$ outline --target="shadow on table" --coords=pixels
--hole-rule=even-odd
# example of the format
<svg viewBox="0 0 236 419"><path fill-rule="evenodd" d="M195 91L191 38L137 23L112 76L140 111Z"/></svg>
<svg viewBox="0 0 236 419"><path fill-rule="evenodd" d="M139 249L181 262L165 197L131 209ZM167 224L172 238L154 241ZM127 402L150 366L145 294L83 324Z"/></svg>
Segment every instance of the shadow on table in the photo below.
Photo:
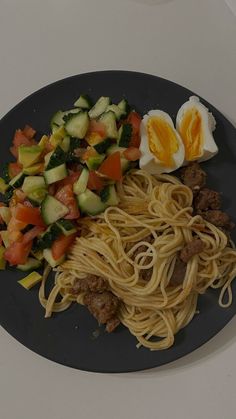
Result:
<svg viewBox="0 0 236 419"><path fill-rule="evenodd" d="M126 374L121 374L126 376L128 378L137 377L137 375L144 377L150 377L157 374L167 376L171 374L176 371L177 372L194 365L196 365L218 354L226 349L236 341L236 318L233 318L223 330L217 335L208 342L190 354L187 355L180 359L166 365L148 370Z"/></svg>

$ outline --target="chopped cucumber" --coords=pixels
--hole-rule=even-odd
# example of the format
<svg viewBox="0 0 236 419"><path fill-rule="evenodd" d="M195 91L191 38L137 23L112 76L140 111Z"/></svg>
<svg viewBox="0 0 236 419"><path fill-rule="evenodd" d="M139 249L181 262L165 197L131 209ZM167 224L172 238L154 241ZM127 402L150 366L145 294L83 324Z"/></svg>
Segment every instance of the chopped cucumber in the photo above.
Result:
<svg viewBox="0 0 236 419"><path fill-rule="evenodd" d="M107 151L107 155L110 155L118 151L120 152L121 156L121 167L123 175L127 170L129 170L131 167L131 162L124 157L123 156L123 152L127 149L124 147L120 147L116 145L112 145Z"/></svg>
<svg viewBox="0 0 236 419"><path fill-rule="evenodd" d="M11 212L9 208L7 207L2 206L1 208L0 206L0 216L6 225L7 224L8 224L11 218Z"/></svg>
<svg viewBox="0 0 236 419"><path fill-rule="evenodd" d="M87 159L89 160L86 160L86 164L90 171L91 170L95 170L100 166L102 162L105 158L106 157L105 154L99 154L98 156L94 156Z"/></svg>
<svg viewBox="0 0 236 419"><path fill-rule="evenodd" d="M31 273L24 278L18 281L18 283L24 287L24 288L28 290L38 283L42 280L42 275L40 275L37 271L36 273L35 271Z"/></svg>
<svg viewBox="0 0 236 419"><path fill-rule="evenodd" d="M88 95L84 94L85 95L80 95L80 97L75 101L74 106L82 109L90 109L92 106L92 102Z"/></svg>
<svg viewBox="0 0 236 419"><path fill-rule="evenodd" d="M60 258L56 260L53 257L51 249L44 249L43 252L44 257L51 267L53 268L59 265L64 261L65 257L63 256Z"/></svg>
<svg viewBox="0 0 236 419"><path fill-rule="evenodd" d="M85 136L89 126L89 120L88 113L85 111L80 111L79 113L74 116L71 117L65 125L66 130L69 135L76 138L83 139Z"/></svg>
<svg viewBox="0 0 236 419"><path fill-rule="evenodd" d="M41 173L42 171L42 164L40 163L34 165L23 169L23 173L27 175L36 175Z"/></svg>
<svg viewBox="0 0 236 419"><path fill-rule="evenodd" d="M61 148L66 154L69 150L70 146L70 140L71 140L69 136L65 136L63 140L62 139Z"/></svg>
<svg viewBox="0 0 236 419"><path fill-rule="evenodd" d="M5 182L5 183L9 183L11 179L11 177L9 167L9 163L5 163L2 167L2 177Z"/></svg>
<svg viewBox="0 0 236 419"><path fill-rule="evenodd" d="M46 171L52 169L61 165L66 162L66 154L59 145L58 145L54 151L47 154L46 153L45 159Z"/></svg>
<svg viewBox="0 0 236 419"><path fill-rule="evenodd" d="M123 115L121 116L125 116L123 117L127 116L130 111L130 107L126 99L122 99L118 104L118 107L123 111Z"/></svg>
<svg viewBox="0 0 236 419"><path fill-rule="evenodd" d="M28 194L28 197L31 202L37 206L37 205L41 204L44 199L45 198L47 194L47 190L44 188L38 188L40 189L35 189L35 190Z"/></svg>
<svg viewBox="0 0 236 419"><path fill-rule="evenodd" d="M6 266L6 259L5 261L4 256L5 248L2 246L0 246L0 270L5 270Z"/></svg>
<svg viewBox="0 0 236 419"><path fill-rule="evenodd" d="M120 128L118 134L118 143L120 147L129 147L129 145L131 140L132 134L132 125L130 124L123 124Z"/></svg>
<svg viewBox="0 0 236 419"><path fill-rule="evenodd" d="M74 183L73 188L74 193L78 195L82 193L86 190L89 177L89 170L88 170L85 168L84 168L81 173L77 181Z"/></svg>
<svg viewBox="0 0 236 419"><path fill-rule="evenodd" d="M28 261L24 264L21 264L17 265L17 269L21 270L22 271L28 271L32 270L37 269L41 266L41 261L34 258L29 257L27 260Z"/></svg>
<svg viewBox="0 0 236 419"><path fill-rule="evenodd" d="M44 177L47 184L48 185L49 185L63 179L68 175L67 171L66 166L65 164L60 164L62 165L53 168L44 172Z"/></svg>
<svg viewBox="0 0 236 419"><path fill-rule="evenodd" d="M114 112L110 111L109 112L103 113L100 118L100 121L105 125L108 138L117 139L118 135L116 122L116 118Z"/></svg>
<svg viewBox="0 0 236 419"><path fill-rule="evenodd" d="M13 178L9 183L9 185L13 187L13 188L17 188L21 187L23 183L26 176L23 172L21 172Z"/></svg>
<svg viewBox="0 0 236 419"><path fill-rule="evenodd" d="M64 124L64 117L70 114L77 113L78 113L78 109L72 109L65 111L60 111L62 110L57 111L53 116L50 123L51 127L52 128L57 126L58 127L59 127Z"/></svg>
<svg viewBox="0 0 236 419"><path fill-rule="evenodd" d="M8 204L11 199L13 196L14 192L14 188L11 186L10 186L3 196L3 201Z"/></svg>
<svg viewBox="0 0 236 419"><path fill-rule="evenodd" d="M47 195L47 196L43 201L41 205L41 211L44 222L48 225L49 225L55 222L61 218L68 214L69 211L67 207L55 198L49 195Z"/></svg>
<svg viewBox="0 0 236 419"><path fill-rule="evenodd" d="M43 251L41 250L31 250L31 253L34 257L35 258L40 261L44 260L43 259Z"/></svg>
<svg viewBox="0 0 236 419"><path fill-rule="evenodd" d="M43 135L40 140L38 144L38 146L39 146L43 149L45 148L48 143L49 139L47 135Z"/></svg>
<svg viewBox="0 0 236 419"><path fill-rule="evenodd" d="M116 144L114 144L110 146L107 150L106 154L109 155L110 155L118 151L120 152L122 158L123 153L126 149L126 147L121 147Z"/></svg>
<svg viewBox="0 0 236 419"><path fill-rule="evenodd" d="M104 96L100 97L93 107L91 108L89 112L89 116L91 119L95 119L99 117L99 116L105 112L110 103L110 98L108 97L102 97Z"/></svg>
<svg viewBox="0 0 236 419"><path fill-rule="evenodd" d="M37 251L40 251L45 249L46 248L50 248L55 240L62 234L61 230L56 223L49 226L47 230L38 238L36 246Z"/></svg>
<svg viewBox="0 0 236 419"><path fill-rule="evenodd" d="M62 231L60 232L66 236L68 236L72 234L76 233L77 230L75 226L70 220L62 219L56 222L57 227Z"/></svg>
<svg viewBox="0 0 236 419"><path fill-rule="evenodd" d="M22 187L23 192L27 195L38 189L45 189L46 187L45 180L43 176L29 176L24 179L24 181Z"/></svg>
<svg viewBox="0 0 236 419"><path fill-rule="evenodd" d="M20 164L25 168L29 167L33 165L39 161L42 153L42 148L38 145L34 145L30 146L21 145L18 149L18 159Z"/></svg>
<svg viewBox="0 0 236 419"><path fill-rule="evenodd" d="M118 205L119 201L119 199L117 195L116 190L114 185L109 185L109 194L108 198L106 202L106 206L114 206Z"/></svg>
<svg viewBox="0 0 236 419"><path fill-rule="evenodd" d="M8 188L9 187L5 182L3 178L0 178L0 193L4 194Z"/></svg>
<svg viewBox="0 0 236 419"><path fill-rule="evenodd" d="M100 154L107 153L105 152L109 149L113 142L113 140L109 138L107 138L94 145L95 150Z"/></svg>
<svg viewBox="0 0 236 419"><path fill-rule="evenodd" d="M110 111L114 112L115 116L117 121L119 121L124 114L124 111L118 106L114 104L107 106L106 112Z"/></svg>
<svg viewBox="0 0 236 419"><path fill-rule="evenodd" d="M88 189L86 191L79 195L78 196L78 204L82 212L89 215L96 215L104 211L106 207L106 204L102 202L101 198L93 192Z"/></svg>

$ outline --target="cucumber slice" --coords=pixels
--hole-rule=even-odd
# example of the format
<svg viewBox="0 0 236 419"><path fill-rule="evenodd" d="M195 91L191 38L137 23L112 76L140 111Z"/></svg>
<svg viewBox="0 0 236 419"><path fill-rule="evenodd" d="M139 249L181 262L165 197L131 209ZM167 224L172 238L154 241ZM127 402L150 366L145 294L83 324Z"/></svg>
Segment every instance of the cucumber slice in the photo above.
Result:
<svg viewBox="0 0 236 419"><path fill-rule="evenodd" d="M46 224L49 225L57 221L61 218L68 214L69 211L67 207L55 198L49 195L47 195L47 196L43 201L41 205L41 211L43 219Z"/></svg>
<svg viewBox="0 0 236 419"><path fill-rule="evenodd" d="M90 109L92 106L92 102L88 95L84 94L85 95L80 95L80 97L75 101L74 106L82 109Z"/></svg>
<svg viewBox="0 0 236 419"><path fill-rule="evenodd" d="M43 259L43 251L41 250L31 250L31 253L34 257L35 258L40 261L44 260Z"/></svg>
<svg viewBox="0 0 236 419"><path fill-rule="evenodd" d="M13 187L13 188L17 188L21 187L23 183L26 176L23 172L21 172L13 178L9 183L9 185Z"/></svg>
<svg viewBox="0 0 236 419"><path fill-rule="evenodd" d="M105 154L99 154L98 156L90 157L86 162L86 164L89 169L90 170L94 170L98 169L102 162L105 158L106 157Z"/></svg>
<svg viewBox="0 0 236 419"><path fill-rule="evenodd" d="M105 152L109 149L113 142L113 140L109 138L107 138L94 145L95 150L100 154L107 153Z"/></svg>
<svg viewBox="0 0 236 419"><path fill-rule="evenodd" d="M18 158L20 165L21 163L24 168L27 168L35 164L36 163L38 163L41 157L42 151L43 151L41 147L38 145L27 146L21 145L18 149Z"/></svg>
<svg viewBox="0 0 236 419"><path fill-rule="evenodd" d="M64 256L59 259L55 260L53 257L51 249L44 249L43 252L44 257L51 267L53 268L61 264L65 259L65 257Z"/></svg>
<svg viewBox="0 0 236 419"><path fill-rule="evenodd" d="M68 175L67 171L66 166L65 164L60 164L62 165L53 168L44 172L44 177L47 184L48 185L49 185L63 179Z"/></svg>
<svg viewBox="0 0 236 419"><path fill-rule="evenodd" d="M71 109L66 111L62 111L60 110L55 113L51 119L50 125L52 130L55 129L55 132L61 125L65 124L63 123L65 122L63 118L66 116L69 116L67 115L76 113L75 114L79 112L80 111L76 108L77 109Z"/></svg>
<svg viewBox="0 0 236 419"><path fill-rule="evenodd" d="M91 119L95 119L99 117L99 116L105 112L110 103L110 98L108 97L102 97L104 96L100 97L93 107L91 108L89 112L89 116Z"/></svg>
<svg viewBox="0 0 236 419"><path fill-rule="evenodd" d="M82 212L89 215L96 215L102 212L106 209L106 204L102 202L101 198L93 192L88 189L87 190L78 196L78 204Z"/></svg>
<svg viewBox="0 0 236 419"><path fill-rule="evenodd" d="M78 195L82 193L86 190L89 177L89 170L88 170L85 168L84 168L81 173L80 176L76 182L74 183L73 190L76 195Z"/></svg>
<svg viewBox="0 0 236 419"><path fill-rule="evenodd" d="M103 113L100 118L100 120L106 127L107 136L110 138L117 139L118 135L116 122L116 118L114 112L110 111L109 112Z"/></svg>
<svg viewBox="0 0 236 419"><path fill-rule="evenodd" d="M127 116L130 111L130 107L127 100L126 99L122 99L118 104L117 106L123 111L123 115L121 116L125 116L123 117Z"/></svg>
<svg viewBox="0 0 236 419"><path fill-rule="evenodd" d="M9 232L7 230L3 230L1 231L0 232L0 233L3 243L6 249L8 247L10 243L9 240Z"/></svg>
<svg viewBox="0 0 236 419"><path fill-rule="evenodd" d="M5 182L3 178L0 178L0 193L4 194L8 188L9 187Z"/></svg>
<svg viewBox="0 0 236 419"><path fill-rule="evenodd" d="M88 113L85 111L80 111L79 113L74 116L73 116L66 122L65 127L66 130L69 135L76 138L83 139L85 136L89 126L89 120Z"/></svg>
<svg viewBox="0 0 236 419"><path fill-rule="evenodd" d="M61 149L66 153L69 151L70 147L70 137L68 136L66 136L62 141L61 145Z"/></svg>
<svg viewBox="0 0 236 419"><path fill-rule="evenodd" d="M8 224L11 218L11 213L10 208L2 206L4 207L0 207L0 216L5 224Z"/></svg>
<svg viewBox="0 0 236 419"><path fill-rule="evenodd" d="M17 269L18 269L22 271L28 271L32 270L37 269L41 266L41 261L34 258L31 258L29 257L24 265L21 264L17 265Z"/></svg>
<svg viewBox="0 0 236 419"><path fill-rule="evenodd" d="M132 125L130 124L123 124L120 128L118 134L118 143L120 147L129 147L130 141L131 141L132 133Z"/></svg>
<svg viewBox="0 0 236 419"><path fill-rule="evenodd" d="M22 187L23 192L27 195L34 191L38 189L46 189L46 187L45 180L43 176L29 176L24 179L24 181Z"/></svg>
<svg viewBox="0 0 236 419"><path fill-rule="evenodd" d="M36 175L42 172L42 164L40 163L38 163L34 165L27 168L25 168L23 169L23 173L27 175Z"/></svg>
<svg viewBox="0 0 236 419"><path fill-rule="evenodd" d="M107 106L106 112L111 111L115 114L116 120L119 121L124 114L124 111L118 106L114 104Z"/></svg>
<svg viewBox="0 0 236 419"><path fill-rule="evenodd" d="M38 188L40 189L36 189L28 194L28 197L31 202L37 206L37 205L41 204L45 197L46 197L47 193L47 192L46 188Z"/></svg>
<svg viewBox="0 0 236 419"><path fill-rule="evenodd" d="M45 157L46 171L52 169L65 163L66 159L66 154L62 149L60 146L57 146L55 150L52 152L48 153ZM47 161L47 165L46 163Z"/></svg>
<svg viewBox="0 0 236 419"><path fill-rule="evenodd" d="M109 194L108 198L106 202L106 206L114 206L118 205L119 201L119 198L116 192L115 186L114 185L110 185L109 188Z"/></svg>
<svg viewBox="0 0 236 419"><path fill-rule="evenodd" d="M75 233L78 230L75 227L75 226L70 220L62 219L58 221L57 220L56 226L62 231L60 232L66 236L68 236Z"/></svg>
<svg viewBox="0 0 236 419"><path fill-rule="evenodd" d="M55 240L61 235L61 228L60 230L56 222L55 224L50 225L46 231L38 238L36 245L36 249L37 251L41 251L45 249L46 248L50 248Z"/></svg>

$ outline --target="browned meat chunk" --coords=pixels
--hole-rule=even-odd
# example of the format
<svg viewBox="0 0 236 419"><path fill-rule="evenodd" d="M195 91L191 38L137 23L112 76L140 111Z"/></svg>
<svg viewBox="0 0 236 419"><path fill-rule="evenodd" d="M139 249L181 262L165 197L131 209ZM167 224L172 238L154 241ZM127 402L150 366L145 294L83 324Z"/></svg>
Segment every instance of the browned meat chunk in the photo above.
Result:
<svg viewBox="0 0 236 419"><path fill-rule="evenodd" d="M184 184L190 188L195 192L199 191L205 184L206 180L206 173L205 173L197 162L194 162L185 167L181 170L181 178Z"/></svg>
<svg viewBox="0 0 236 419"><path fill-rule="evenodd" d="M113 318L116 317L116 314L119 307L119 299L115 295L108 291L101 292L103 293L91 292L87 293L84 298L84 303L88 308L91 314L97 319L99 323L103 324L106 323Z"/></svg>
<svg viewBox="0 0 236 419"><path fill-rule="evenodd" d="M77 279L73 286L72 291L71 289L72 294L78 294L82 292L90 292L88 291L95 292L102 292L108 289L108 284L106 280L99 276L88 274L89 275L85 278L81 279Z"/></svg>
<svg viewBox="0 0 236 419"><path fill-rule="evenodd" d="M178 257L177 257L173 273L170 280L170 285L178 285L182 284L185 276L187 265Z"/></svg>
<svg viewBox="0 0 236 419"><path fill-rule="evenodd" d="M180 259L185 263L186 263L195 255L201 253L204 249L204 243L201 239L197 238L194 238L193 240L186 245L184 247L181 251L180 254Z"/></svg>
<svg viewBox="0 0 236 419"><path fill-rule="evenodd" d="M141 280L142 278L145 281L150 281L151 277L152 277L153 269L154 268L151 268L147 269L142 269L140 273Z"/></svg>
<svg viewBox="0 0 236 419"><path fill-rule="evenodd" d="M227 230L231 230L233 229L235 225L234 224L230 219L229 215L222 211L218 210L210 210L205 212L204 212L201 214L204 219L218 227L221 227Z"/></svg>
<svg viewBox="0 0 236 419"><path fill-rule="evenodd" d="M200 190L194 201L194 206L197 211L210 210L208 209L216 210L220 209L221 205L221 198L220 193L217 192L213 190L207 188L203 188L205 189Z"/></svg>
<svg viewBox="0 0 236 419"><path fill-rule="evenodd" d="M120 321L118 317L115 317L111 318L111 319L107 321L106 327L106 331L109 333L113 332L120 323Z"/></svg>

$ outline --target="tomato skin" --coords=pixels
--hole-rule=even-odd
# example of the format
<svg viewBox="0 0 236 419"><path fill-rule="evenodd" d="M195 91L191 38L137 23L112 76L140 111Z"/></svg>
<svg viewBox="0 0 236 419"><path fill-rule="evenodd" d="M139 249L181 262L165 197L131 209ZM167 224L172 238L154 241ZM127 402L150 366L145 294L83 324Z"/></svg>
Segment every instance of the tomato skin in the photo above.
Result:
<svg viewBox="0 0 236 419"><path fill-rule="evenodd" d="M9 175L11 179L17 175L22 171L23 166L17 162L13 162L15 163L9 163L8 167L9 173Z"/></svg>
<svg viewBox="0 0 236 419"><path fill-rule="evenodd" d="M23 134L29 139L35 138L34 137L36 133L36 129L35 131L31 126L26 124L23 130Z"/></svg>
<svg viewBox="0 0 236 419"><path fill-rule="evenodd" d="M106 158L102 163L98 170L101 174L105 175L111 179L117 181L121 180L122 179L121 160L120 153L121 152L117 151Z"/></svg>
<svg viewBox="0 0 236 419"><path fill-rule="evenodd" d="M33 139L29 139L24 132L20 129L19 129L15 131L15 134L13 140L13 146L9 148L14 157L18 158L18 150L19 146L24 145L29 146L37 144L35 143L37 142Z"/></svg>
<svg viewBox="0 0 236 419"><path fill-rule="evenodd" d="M74 241L77 234L76 232L75 234L74 234L67 236L61 235L63 236L61 236L53 242L51 249L53 258L56 260L60 259L68 250Z"/></svg>
<svg viewBox="0 0 236 419"><path fill-rule="evenodd" d="M15 209L14 214L15 218L19 221L23 222L27 224L31 224L36 226L45 227L45 224L41 216L40 210L41 209L32 207L32 208L25 206L21 204L18 204Z"/></svg>
<svg viewBox="0 0 236 419"><path fill-rule="evenodd" d="M23 239L23 243L27 244L27 243L31 242L34 238L38 237L45 229L44 227L40 227L36 226L24 234Z"/></svg>
<svg viewBox="0 0 236 419"><path fill-rule="evenodd" d="M13 215L10 220L8 224L7 229L9 233L15 231L20 231L24 229L26 227L28 223L23 222L16 219L14 215L15 211L15 208L13 211Z"/></svg>
<svg viewBox="0 0 236 419"><path fill-rule="evenodd" d="M131 147L127 148L123 153L123 155L127 160L131 161L135 161L139 160L140 156L141 158L141 153L139 149L135 147Z"/></svg>
<svg viewBox="0 0 236 419"><path fill-rule="evenodd" d="M62 203L69 209L69 213L65 216L65 219L72 219L70 220L76 219L80 217L80 213L75 197L73 192L73 188L72 184L68 184L59 189L56 194L55 197L57 199Z"/></svg>
<svg viewBox="0 0 236 419"><path fill-rule="evenodd" d="M132 125L133 133L134 135L139 134L141 121L142 119L140 115L137 112L133 111L128 115L127 122L128 123Z"/></svg>
<svg viewBox="0 0 236 419"><path fill-rule="evenodd" d="M91 119L88 131L86 135L87 136L88 134L88 136L92 133L97 133L103 138L107 137L106 136L106 129L105 125L101 122L94 120L96 119Z"/></svg>
<svg viewBox="0 0 236 419"><path fill-rule="evenodd" d="M10 266L11 265L25 264L27 260L29 254L32 247L32 241L28 243L23 243L23 241L18 241L14 242L5 250L4 255L4 259L9 262Z"/></svg>
<svg viewBox="0 0 236 419"><path fill-rule="evenodd" d="M89 177L88 181L87 188L91 190L99 190L103 189L104 185L104 182L101 176L100 176L94 171L90 171L89 173Z"/></svg>
<svg viewBox="0 0 236 419"><path fill-rule="evenodd" d="M57 188L59 189L67 185L72 185L76 182L79 177L81 173L81 171L75 171L77 172L73 172L68 176L62 180L58 182L57 183Z"/></svg>

